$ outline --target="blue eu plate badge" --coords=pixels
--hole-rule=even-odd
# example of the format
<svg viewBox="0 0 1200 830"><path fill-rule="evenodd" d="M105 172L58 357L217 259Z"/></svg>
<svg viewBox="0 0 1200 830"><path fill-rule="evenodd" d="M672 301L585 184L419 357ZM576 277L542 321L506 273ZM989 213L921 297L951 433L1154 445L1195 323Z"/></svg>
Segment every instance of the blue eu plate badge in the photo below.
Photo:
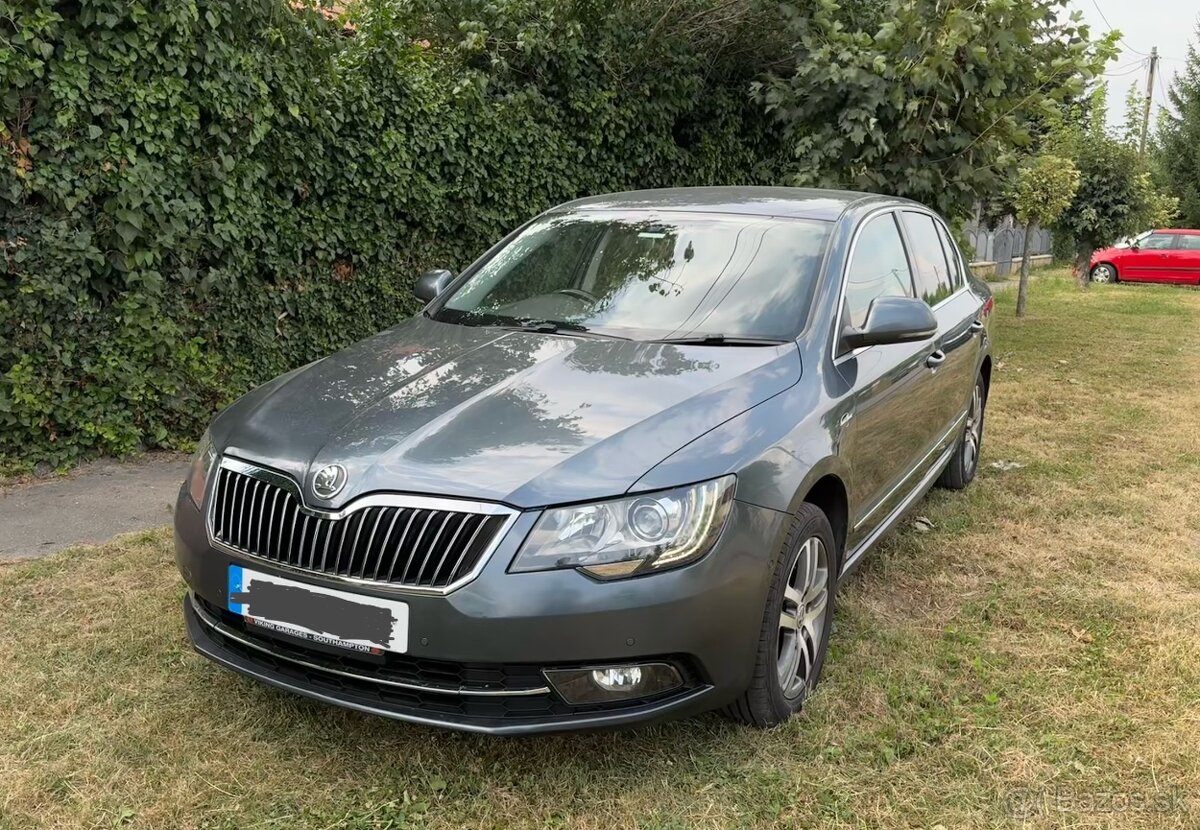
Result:
<svg viewBox="0 0 1200 830"><path fill-rule="evenodd" d="M402 653L407 650L408 622L408 605L403 602L384 599L312 585L231 564L228 569L227 609L242 616L249 625L324 645L373 654L388 651Z"/></svg>

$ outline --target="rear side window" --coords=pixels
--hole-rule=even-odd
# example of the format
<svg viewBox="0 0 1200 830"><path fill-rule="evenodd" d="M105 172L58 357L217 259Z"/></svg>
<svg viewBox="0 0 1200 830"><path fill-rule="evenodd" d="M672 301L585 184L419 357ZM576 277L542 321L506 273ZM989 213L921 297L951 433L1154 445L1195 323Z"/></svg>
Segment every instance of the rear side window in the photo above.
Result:
<svg viewBox="0 0 1200 830"><path fill-rule="evenodd" d="M845 291L845 308L851 325L857 328L864 324L871 302L880 296L914 297L912 279L902 240L892 213L870 219L860 231L848 270Z"/></svg>
<svg viewBox="0 0 1200 830"><path fill-rule="evenodd" d="M940 222L934 223L943 246L947 261L952 286L955 290L964 284L962 269L962 261L958 250L944 225Z"/></svg>
<svg viewBox="0 0 1200 830"><path fill-rule="evenodd" d="M1184 235L1178 235L1178 248L1185 250L1200 250L1200 235Z"/></svg>
<svg viewBox="0 0 1200 830"><path fill-rule="evenodd" d="M917 295L933 306L954 292L947 261L934 220L927 214L905 211L901 214L913 259Z"/></svg>

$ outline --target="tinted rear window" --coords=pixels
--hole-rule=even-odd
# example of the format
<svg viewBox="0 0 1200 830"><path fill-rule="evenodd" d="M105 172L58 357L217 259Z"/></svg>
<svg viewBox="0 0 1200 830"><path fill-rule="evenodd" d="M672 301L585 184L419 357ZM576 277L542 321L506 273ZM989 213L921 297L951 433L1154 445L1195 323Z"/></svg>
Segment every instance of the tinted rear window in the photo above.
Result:
<svg viewBox="0 0 1200 830"><path fill-rule="evenodd" d="M934 221L929 215L905 210L901 215L908 239L915 272L916 293L931 306L935 305L954 291L947 260Z"/></svg>

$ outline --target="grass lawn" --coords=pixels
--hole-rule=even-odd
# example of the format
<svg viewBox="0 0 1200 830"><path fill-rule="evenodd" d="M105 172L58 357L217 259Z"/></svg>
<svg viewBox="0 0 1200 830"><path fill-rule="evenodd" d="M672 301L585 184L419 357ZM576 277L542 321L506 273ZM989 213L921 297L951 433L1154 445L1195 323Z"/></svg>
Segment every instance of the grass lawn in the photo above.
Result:
<svg viewBox="0 0 1200 830"><path fill-rule="evenodd" d="M980 479L962 495L936 491L916 509L934 528L893 532L842 591L831 655L819 694L795 722L770 732L750 731L712 715L628 732L500 740L441 732L329 708L245 681L193 654L178 616L183 587L173 567L170 532L156 532L0 568L0 827L309 828L610 827L1182 827L1200 825L1200 293L1171 287L1099 286L1080 294L1062 273L1036 275L1027 319L1015 321L1011 288L1000 293L993 331L997 359ZM1004 472L989 465L999 460L1024 465Z"/></svg>

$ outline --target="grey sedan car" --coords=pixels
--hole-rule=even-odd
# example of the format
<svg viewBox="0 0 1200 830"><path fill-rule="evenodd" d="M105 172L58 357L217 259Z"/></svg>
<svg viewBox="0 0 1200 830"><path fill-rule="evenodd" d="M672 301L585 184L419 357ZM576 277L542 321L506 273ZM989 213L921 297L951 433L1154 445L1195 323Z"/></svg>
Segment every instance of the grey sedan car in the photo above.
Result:
<svg viewBox="0 0 1200 830"><path fill-rule="evenodd" d="M976 473L991 371L988 288L973 278L942 219L919 203L867 194L780 188L699 188L622 193L572 201L529 220L462 272L432 271L416 282L424 310L381 334L259 386L218 415L203 438L175 511L177 562L189 589L182 613L197 651L246 676L323 701L408 721L487 733L527 733L614 726L719 708L745 723L770 727L796 713L815 686L826 658L837 587L873 545L935 482L962 489Z"/></svg>

